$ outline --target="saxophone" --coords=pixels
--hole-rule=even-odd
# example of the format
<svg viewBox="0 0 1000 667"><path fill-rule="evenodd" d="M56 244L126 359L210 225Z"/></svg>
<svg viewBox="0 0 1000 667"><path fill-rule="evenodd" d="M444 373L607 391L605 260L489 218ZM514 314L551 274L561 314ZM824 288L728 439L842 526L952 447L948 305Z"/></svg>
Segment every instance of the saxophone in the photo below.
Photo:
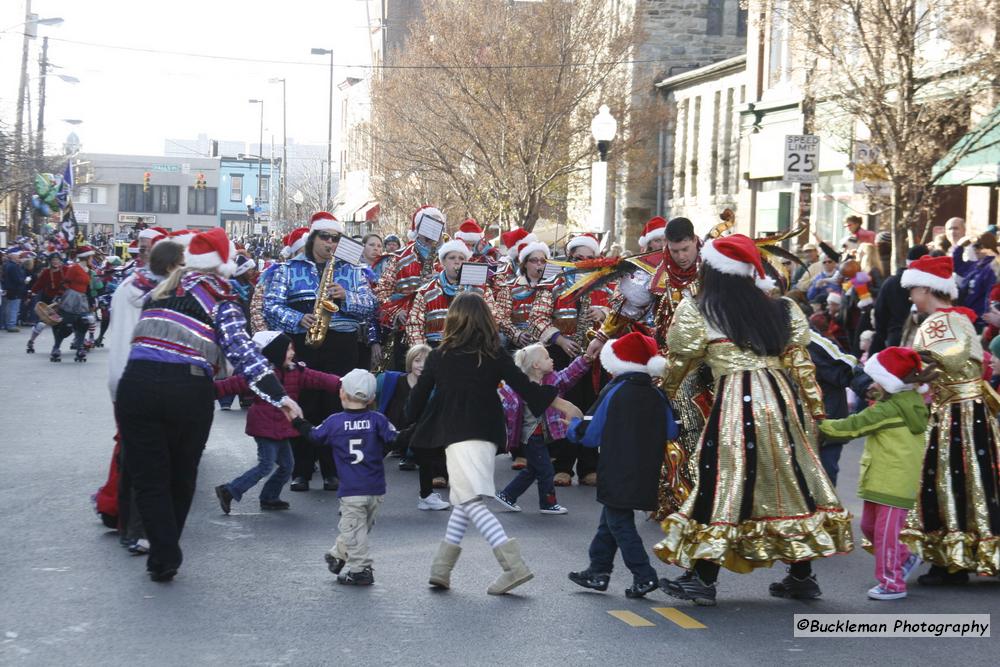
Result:
<svg viewBox="0 0 1000 667"><path fill-rule="evenodd" d="M321 346L325 340L328 331L330 318L340 308L333 301L324 297L333 283L333 277L335 260L331 257L327 262L317 288L315 305L313 311L314 323L308 330L305 337L306 346L317 348Z"/></svg>

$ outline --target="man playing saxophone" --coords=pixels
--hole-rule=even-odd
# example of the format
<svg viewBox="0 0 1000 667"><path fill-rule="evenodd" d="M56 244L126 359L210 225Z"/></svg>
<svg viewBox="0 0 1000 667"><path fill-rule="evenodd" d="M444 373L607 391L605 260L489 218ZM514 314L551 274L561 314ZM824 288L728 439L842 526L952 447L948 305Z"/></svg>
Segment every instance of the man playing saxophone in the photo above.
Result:
<svg viewBox="0 0 1000 667"><path fill-rule="evenodd" d="M265 293L263 306L266 317L292 338L297 360L313 370L343 375L358 366L358 336L368 329L376 310L376 298L363 268L334 258L338 242L345 231L344 225L328 212L322 211L311 216L308 239L302 251L276 270ZM291 491L308 491L315 460L319 459L325 490L336 490L338 485L336 472L329 448L317 448L305 439L297 439L292 442L295 461ZM342 409L338 395L303 390L300 403L306 419L314 424L320 424L329 415ZM307 335L317 324L316 307L318 298L332 301L338 308L330 317L325 336L315 330L312 338L323 341L315 347L306 344ZM322 280L330 262L333 262L332 280ZM327 284L325 296L317 293L322 283Z"/></svg>

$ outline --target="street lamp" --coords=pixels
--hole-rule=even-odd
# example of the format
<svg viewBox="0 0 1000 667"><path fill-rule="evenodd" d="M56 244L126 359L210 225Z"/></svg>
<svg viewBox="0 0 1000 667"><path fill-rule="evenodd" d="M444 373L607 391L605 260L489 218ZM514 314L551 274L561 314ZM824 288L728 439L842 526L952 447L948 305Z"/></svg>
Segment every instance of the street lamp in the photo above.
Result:
<svg viewBox="0 0 1000 667"><path fill-rule="evenodd" d="M600 159L592 164L591 201L591 227L594 232L602 231L608 234L609 242L614 239L613 215L609 220L606 215L608 182L607 161L607 154L611 144L617 132L617 121L610 113L607 105L601 105L591 124L591 131L599 152Z"/></svg>
<svg viewBox="0 0 1000 667"><path fill-rule="evenodd" d="M282 162L280 179L279 198L279 218L284 219L287 215L285 202L286 188L286 180L288 167L287 158L287 129L286 78L270 78L268 83L281 83L282 87L282 111L283 141Z"/></svg>
<svg viewBox="0 0 1000 667"><path fill-rule="evenodd" d="M262 156L263 148L262 144L263 132L264 100L260 99L251 99L247 101L252 104L260 104L260 127L258 153L258 168L257 197L260 198L262 194Z"/></svg>
<svg viewBox="0 0 1000 667"><path fill-rule="evenodd" d="M329 102L328 125L328 148L326 186L326 199L324 205L324 209L331 200L331 189L332 173L331 169L332 161L332 138L333 118L332 114L333 104L333 71L334 65L332 49L312 48L311 55L330 55L329 82Z"/></svg>
<svg viewBox="0 0 1000 667"><path fill-rule="evenodd" d="M301 219L301 207L305 200L304 196L301 190L296 190L292 197L293 202L296 206L296 225Z"/></svg>

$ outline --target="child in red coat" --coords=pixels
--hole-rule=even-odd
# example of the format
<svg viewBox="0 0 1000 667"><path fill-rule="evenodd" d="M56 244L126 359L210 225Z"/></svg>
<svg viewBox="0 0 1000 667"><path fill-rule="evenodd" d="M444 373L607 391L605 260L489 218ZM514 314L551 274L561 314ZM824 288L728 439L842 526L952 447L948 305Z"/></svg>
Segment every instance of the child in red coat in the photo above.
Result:
<svg viewBox="0 0 1000 667"><path fill-rule="evenodd" d="M260 494L261 510L289 510L290 504L280 499L280 492L291 476L293 460L289 438L300 435L281 410L256 395L247 415L246 433L256 440L258 451L258 464L230 482L214 488L224 514L230 514L232 500L240 501L243 495L269 473L277 463L277 468L264 485ZM274 331L260 331L252 339L271 363L288 396L296 400L302 390L319 390L338 393L342 382L338 376L309 369L293 361L295 351L291 340L286 334ZM216 398L240 394L250 388L242 376L236 375L215 382Z"/></svg>

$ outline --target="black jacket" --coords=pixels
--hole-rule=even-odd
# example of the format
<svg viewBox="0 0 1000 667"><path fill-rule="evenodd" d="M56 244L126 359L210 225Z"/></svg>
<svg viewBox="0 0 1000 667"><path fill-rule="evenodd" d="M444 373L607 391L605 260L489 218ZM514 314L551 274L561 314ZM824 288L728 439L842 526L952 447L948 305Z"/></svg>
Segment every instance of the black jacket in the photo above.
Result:
<svg viewBox="0 0 1000 667"><path fill-rule="evenodd" d="M515 365L510 354L502 350L496 359L483 355L480 360L478 353L435 349L429 355L416 386L411 390L406 407L407 420L417 424L409 445L414 449L438 448L468 440L485 440L501 448L506 442L506 428L503 410L497 391L501 379L523 398L533 415L540 416L558 395L557 387L535 384Z"/></svg>
<svg viewBox="0 0 1000 667"><path fill-rule="evenodd" d="M875 320L875 331L869 352L870 356L890 346L899 346L902 336L902 332L905 322L911 311L911 303L909 299L909 291L900 285L901 276L904 269L900 269L897 273L887 278L882 284L874 305L873 315Z"/></svg>

